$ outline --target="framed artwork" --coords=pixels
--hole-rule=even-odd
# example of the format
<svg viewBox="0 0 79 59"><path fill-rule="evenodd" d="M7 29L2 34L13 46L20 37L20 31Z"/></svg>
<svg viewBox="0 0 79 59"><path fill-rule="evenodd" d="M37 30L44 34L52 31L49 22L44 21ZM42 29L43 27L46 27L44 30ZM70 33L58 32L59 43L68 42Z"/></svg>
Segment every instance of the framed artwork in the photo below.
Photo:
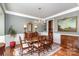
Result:
<svg viewBox="0 0 79 59"><path fill-rule="evenodd" d="M73 16L75 17L71 17L58 20L57 25L58 23L58 31L60 31L63 32L61 31L66 32L76 32L77 30L77 16Z"/></svg>

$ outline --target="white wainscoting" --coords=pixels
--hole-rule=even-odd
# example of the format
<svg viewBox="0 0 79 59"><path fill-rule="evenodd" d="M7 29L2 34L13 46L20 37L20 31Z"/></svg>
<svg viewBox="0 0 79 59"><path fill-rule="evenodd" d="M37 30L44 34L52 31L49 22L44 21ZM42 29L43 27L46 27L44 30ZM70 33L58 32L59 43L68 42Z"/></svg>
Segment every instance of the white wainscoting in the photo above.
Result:
<svg viewBox="0 0 79 59"><path fill-rule="evenodd" d="M6 46L9 46L11 41L15 41L17 45L18 44L20 43L19 36L21 36L22 41L24 38L24 34L18 34L14 37L10 36L11 35L6 35L5 38Z"/></svg>
<svg viewBox="0 0 79 59"><path fill-rule="evenodd" d="M49 32L39 32L40 35L46 35L47 37L48 33Z"/></svg>
<svg viewBox="0 0 79 59"><path fill-rule="evenodd" d="M0 42L5 43L5 36L0 36Z"/></svg>
<svg viewBox="0 0 79 59"><path fill-rule="evenodd" d="M19 37L20 35L22 40L24 39L24 34L18 34L14 37L10 36L11 35L0 36L0 42L6 43L6 47L9 46L10 46L10 42L12 41L16 41L16 44L20 44ZM46 32L40 32L40 35L48 35L48 33Z"/></svg>
<svg viewBox="0 0 79 59"><path fill-rule="evenodd" d="M53 33L53 39L55 43L61 44L61 34L59 33Z"/></svg>

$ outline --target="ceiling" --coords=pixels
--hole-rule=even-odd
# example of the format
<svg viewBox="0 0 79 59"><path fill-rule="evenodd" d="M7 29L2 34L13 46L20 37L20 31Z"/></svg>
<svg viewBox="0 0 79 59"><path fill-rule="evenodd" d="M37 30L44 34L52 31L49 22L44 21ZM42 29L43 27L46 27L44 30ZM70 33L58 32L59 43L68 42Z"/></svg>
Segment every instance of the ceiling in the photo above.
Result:
<svg viewBox="0 0 79 59"><path fill-rule="evenodd" d="M55 15L56 14L64 11L75 7L79 4L75 3L5 3L4 6L5 4L5 9L9 11L11 11L24 14L33 16L41 18L45 18L51 16L51 15ZM42 8L40 10L37 8Z"/></svg>

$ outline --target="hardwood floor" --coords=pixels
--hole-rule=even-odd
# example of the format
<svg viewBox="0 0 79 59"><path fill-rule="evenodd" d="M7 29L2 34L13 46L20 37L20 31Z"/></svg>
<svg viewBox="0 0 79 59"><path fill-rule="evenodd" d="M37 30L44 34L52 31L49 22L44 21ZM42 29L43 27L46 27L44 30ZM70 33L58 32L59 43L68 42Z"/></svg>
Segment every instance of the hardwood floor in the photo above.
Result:
<svg viewBox="0 0 79 59"><path fill-rule="evenodd" d="M4 55L7 56L13 56L13 51L15 50L11 49L9 48L11 47L7 47L5 50L5 51ZM16 48L17 48L21 45L17 45Z"/></svg>
<svg viewBox="0 0 79 59"><path fill-rule="evenodd" d="M79 56L79 51L74 52L70 52L70 50L65 51L67 50L63 48L62 48L54 54L50 55L53 56Z"/></svg>
<svg viewBox="0 0 79 59"><path fill-rule="evenodd" d="M73 52L69 52L69 49L67 52L66 49L62 48L54 54L49 55L52 56L79 56L79 51ZM9 46L7 49L6 47L5 56L13 56L13 50L10 51L10 50ZM16 48L17 48L21 45L17 45Z"/></svg>

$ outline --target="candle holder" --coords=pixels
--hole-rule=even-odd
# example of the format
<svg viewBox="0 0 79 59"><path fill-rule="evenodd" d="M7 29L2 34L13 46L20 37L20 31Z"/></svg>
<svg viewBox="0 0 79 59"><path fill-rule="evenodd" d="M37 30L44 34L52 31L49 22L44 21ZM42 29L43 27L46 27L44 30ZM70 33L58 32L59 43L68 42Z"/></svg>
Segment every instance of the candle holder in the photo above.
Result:
<svg viewBox="0 0 79 59"><path fill-rule="evenodd" d="M37 32L37 26L33 26L35 27L35 32Z"/></svg>

